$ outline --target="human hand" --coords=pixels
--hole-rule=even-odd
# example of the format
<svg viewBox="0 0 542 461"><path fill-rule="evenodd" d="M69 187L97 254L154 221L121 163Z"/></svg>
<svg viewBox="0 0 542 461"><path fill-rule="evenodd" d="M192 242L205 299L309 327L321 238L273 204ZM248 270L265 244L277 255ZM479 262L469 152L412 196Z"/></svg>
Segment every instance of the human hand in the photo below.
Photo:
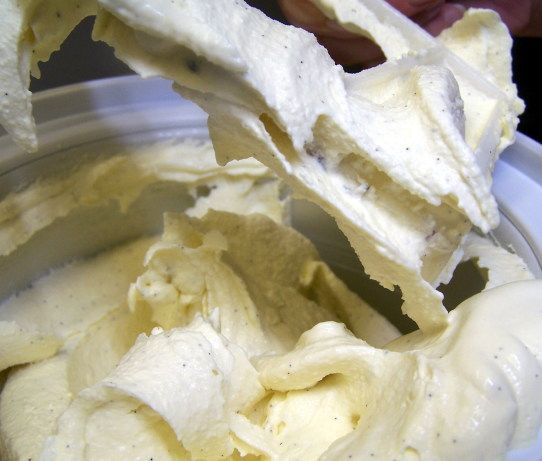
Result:
<svg viewBox="0 0 542 461"><path fill-rule="evenodd" d="M461 18L466 8L472 7L493 9L497 12L513 34L527 36L542 36L542 0L519 0L512 2L505 0L470 0L451 2L443 0L388 0L393 6L435 36ZM379 47L369 40L347 31L334 22L325 17L309 0L278 0L285 15L292 24L305 29L315 34L322 45L326 47L335 61L346 66L359 65L367 67L377 64L383 60L383 56Z"/></svg>

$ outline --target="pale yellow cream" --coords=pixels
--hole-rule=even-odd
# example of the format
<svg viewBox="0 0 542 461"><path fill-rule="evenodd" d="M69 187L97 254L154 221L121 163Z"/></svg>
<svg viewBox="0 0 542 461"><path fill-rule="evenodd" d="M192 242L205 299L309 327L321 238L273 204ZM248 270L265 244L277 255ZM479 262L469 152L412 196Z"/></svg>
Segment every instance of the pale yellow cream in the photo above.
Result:
<svg viewBox="0 0 542 461"><path fill-rule="evenodd" d="M354 32L372 37L382 48L389 62L372 70L347 76L309 33L273 21L239 0L57 0L53 11L45 1L8 2L0 22L0 82L8 90L0 102L0 121L23 148L36 149L27 85L29 69L55 49L78 20L97 11L94 36L114 46L118 56L143 76L160 75L174 80L176 89L206 109L219 168L209 143L191 142L156 145L83 166L67 176L45 179L5 198L0 204L0 253L6 257L60 219L84 208L115 202L123 213L153 184L168 181L182 182L195 201L183 214L165 214L163 236L143 238L56 270L0 306L0 370L5 369L6 382L0 395L0 454L3 459L78 460L362 459L381 460L493 460L503 458L509 448L532 441L542 421L541 286L518 257L469 232L473 225L486 233L498 223L496 203L490 192L492 170L500 152L513 141L518 115L523 108L510 77L510 36L494 13L476 9L436 40L380 0L314 0L324 13ZM285 224L289 218L280 181L251 155L269 167L298 194L317 203L337 220L369 274L386 288L401 287L405 310L421 329L401 338L395 327L345 286L319 257L311 243ZM489 277L484 291L447 313L437 286L449 281L458 262L474 258Z"/></svg>
<svg viewBox="0 0 542 461"><path fill-rule="evenodd" d="M146 182L148 168L131 168L119 185L141 184L124 203L126 211L148 185L176 177L190 187L206 185L223 189L211 207L228 209L237 184L252 183L242 194L247 211L257 202L263 214L242 215L209 210L209 195L199 197L187 213L199 210L200 219L180 214L166 214L163 237L146 237L54 271L0 306L0 325L13 325L54 342L50 347L18 333L13 338L40 353L23 355L0 334L5 365L35 362L8 370L7 380L0 397L0 452L3 459L85 460L118 459L351 459L469 459L502 457L511 444L526 442L536 433L542 412L538 405L540 362L540 282L502 283L533 278L518 257L473 234L466 242L465 258L477 258L481 267L488 268L490 290L464 303L449 315L449 327L429 336L418 332L400 338L396 329L337 279L305 238L279 222L285 214L279 186L266 169L252 162L217 170L210 161L196 172L190 167L198 156L212 154L209 144L190 141L162 143L81 167L71 175L82 183L109 184L110 166L129 162L138 166L153 158L154 176ZM53 179L20 192L32 206L51 201L42 188L55 183ZM99 200L118 199L121 189L102 187ZM59 217L91 204L82 199ZM58 186L57 200L72 195L69 188ZM262 200L261 184L275 185Z"/></svg>

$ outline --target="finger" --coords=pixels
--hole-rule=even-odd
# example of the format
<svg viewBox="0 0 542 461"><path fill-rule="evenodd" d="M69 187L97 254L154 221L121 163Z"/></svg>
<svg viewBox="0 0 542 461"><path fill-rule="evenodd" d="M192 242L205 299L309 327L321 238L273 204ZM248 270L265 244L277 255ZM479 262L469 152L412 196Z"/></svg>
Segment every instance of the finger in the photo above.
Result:
<svg viewBox="0 0 542 461"><path fill-rule="evenodd" d="M429 11L417 17L413 18L418 24L428 31L431 35L436 36L444 30L452 25L457 21L462 18L466 10L465 7L459 4L447 3L437 9Z"/></svg>
<svg viewBox="0 0 542 461"><path fill-rule="evenodd" d="M445 0L387 0L391 5L406 16L411 17L432 9L437 8L441 6L445 3Z"/></svg>
<svg viewBox="0 0 542 461"><path fill-rule="evenodd" d="M426 24L430 22L438 16L439 12L443 5L438 5L438 6L425 10L419 14L415 15L410 18L419 25L423 27Z"/></svg>
<svg viewBox="0 0 542 461"><path fill-rule="evenodd" d="M378 64L384 61L384 56L380 48L373 42L366 38L356 37L352 39L348 39L325 36L317 36L319 43L328 49L329 54L333 58L335 62L345 66L363 65L365 67L370 67Z"/></svg>
<svg viewBox="0 0 542 461"><path fill-rule="evenodd" d="M324 16L317 7L316 8L310 0L279 0L280 5L289 22L294 25L305 29L315 34L320 44L326 48L336 63L346 66L357 65L361 64L368 65L368 63L375 64L383 60L383 56L379 47L369 40L346 30L333 21Z"/></svg>
<svg viewBox="0 0 542 461"><path fill-rule="evenodd" d="M346 66L361 64L365 67L376 65L384 61L384 57L380 48L368 39L358 38L348 40L329 37L318 37L320 43L328 49L331 56L335 61ZM430 33L435 36L461 18L466 10L463 6L454 4L445 4L443 5L438 5L413 17L413 19Z"/></svg>
<svg viewBox="0 0 542 461"><path fill-rule="evenodd" d="M356 37L356 35L347 31L335 22L329 19L309 0L279 0L279 4L288 20L291 24L302 28L317 35L350 39Z"/></svg>
<svg viewBox="0 0 542 461"><path fill-rule="evenodd" d="M279 4L290 23L318 35L334 37L353 38L358 35L347 31L335 22L329 19L309 0L279 0ZM401 12L409 17L422 14L429 11L433 11L441 7L445 2L445 0L389 0L389 3Z"/></svg>
<svg viewBox="0 0 542 461"><path fill-rule="evenodd" d="M361 65L368 67L383 62L384 58L381 49L374 43L367 39L345 30L335 22L330 20L309 0L279 0L280 5L287 18L292 24L305 29L315 34L320 44L327 48L332 58L338 63L346 66ZM451 4L445 4L443 0L389 0L390 4L405 13L412 15L415 21L434 35L436 35L462 17L465 9L459 5Z"/></svg>

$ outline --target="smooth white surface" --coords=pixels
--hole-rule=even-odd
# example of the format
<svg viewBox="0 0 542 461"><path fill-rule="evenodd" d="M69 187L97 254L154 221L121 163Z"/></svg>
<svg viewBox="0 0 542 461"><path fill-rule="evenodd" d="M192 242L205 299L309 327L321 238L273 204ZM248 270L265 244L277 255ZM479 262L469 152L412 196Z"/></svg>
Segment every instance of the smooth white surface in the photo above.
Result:
<svg viewBox="0 0 542 461"><path fill-rule="evenodd" d="M174 135L187 136L206 136L205 114L191 103L183 100L170 89L170 83L160 79L143 80L135 75L85 83L52 90L35 95L34 104L41 150L34 154L27 154L18 149L7 136L0 136L0 195L19 185L12 180L19 178L26 183L45 173L43 164L50 163L49 168L53 171L57 153L70 147L90 145L97 141L113 140L117 143L132 144L141 140L150 141ZM534 141L519 134L517 142L505 152L496 167L493 191L498 201L501 212L501 224L494 234L499 241L509 243L527 262L537 277L542 277L542 216L538 209L542 199L542 146ZM527 449L515 451L507 457L507 461L538 461L542 459L542 430L536 444ZM51 162L45 162L49 156Z"/></svg>

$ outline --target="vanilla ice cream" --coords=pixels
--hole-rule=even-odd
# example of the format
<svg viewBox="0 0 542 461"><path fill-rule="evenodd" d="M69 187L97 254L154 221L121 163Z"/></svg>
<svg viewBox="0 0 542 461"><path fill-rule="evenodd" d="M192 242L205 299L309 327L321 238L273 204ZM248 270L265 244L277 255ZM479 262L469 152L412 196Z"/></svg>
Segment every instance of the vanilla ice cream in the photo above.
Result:
<svg viewBox="0 0 542 461"><path fill-rule="evenodd" d="M239 0L108 0L43 2L9 2L0 24L0 83L7 89L0 103L0 121L23 148L36 149L28 88L28 72L53 51L81 18L97 13L94 37L113 45L116 55L144 77L159 75L173 80L175 89L208 112L212 145L194 141L161 143L85 165L66 176L42 180L0 201L0 254L10 255L45 227L80 208L115 200L123 211L150 185L170 180L185 184L195 201L184 214L165 214L163 236L146 237L56 270L0 305L0 368L8 373L0 399L0 451L3 459L79 460L124 459L260 459L491 460L503 458L509 449L532 440L542 422L542 343L540 339L542 287L520 258L470 230L486 234L498 224L497 204L491 193L491 173L501 151L512 143L522 103L512 82L509 34L495 12L469 9L464 18L435 39L384 2L375 0L314 0L322 12L351 31L372 38L383 50L388 62L357 74L346 74L308 32L276 22ZM304 237L288 227L288 205L276 174L298 196L311 200L333 216L355 250L367 273L386 288L400 287L404 311L421 329L405 336L339 280ZM487 274L485 289L448 313L437 286L449 282L459 261L474 260Z"/></svg>

